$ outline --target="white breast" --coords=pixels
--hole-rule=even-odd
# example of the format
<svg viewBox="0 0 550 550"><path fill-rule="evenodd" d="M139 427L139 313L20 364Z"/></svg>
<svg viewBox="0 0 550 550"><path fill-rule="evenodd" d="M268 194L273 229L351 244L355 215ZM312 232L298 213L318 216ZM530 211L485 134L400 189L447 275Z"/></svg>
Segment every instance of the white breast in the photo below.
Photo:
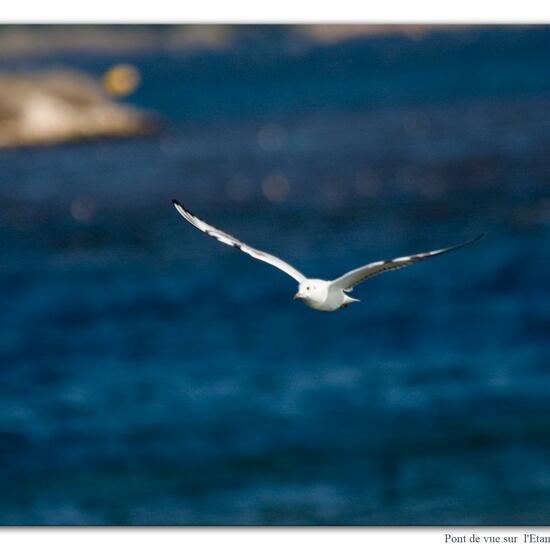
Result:
<svg viewBox="0 0 550 550"><path fill-rule="evenodd" d="M326 311L333 311L340 308L344 302L344 295L343 291L339 289L331 288L329 281L323 281L324 284L318 290L314 296L304 299L304 302L310 307L317 310Z"/></svg>

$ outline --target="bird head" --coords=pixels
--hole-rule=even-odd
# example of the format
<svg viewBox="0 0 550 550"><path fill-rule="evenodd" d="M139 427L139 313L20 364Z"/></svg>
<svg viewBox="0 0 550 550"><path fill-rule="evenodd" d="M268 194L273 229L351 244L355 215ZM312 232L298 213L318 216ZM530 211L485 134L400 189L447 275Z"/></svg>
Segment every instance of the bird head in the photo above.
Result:
<svg viewBox="0 0 550 550"><path fill-rule="evenodd" d="M298 291L294 296L294 299L311 299L316 300L322 299L320 285L313 280L306 279L300 283Z"/></svg>

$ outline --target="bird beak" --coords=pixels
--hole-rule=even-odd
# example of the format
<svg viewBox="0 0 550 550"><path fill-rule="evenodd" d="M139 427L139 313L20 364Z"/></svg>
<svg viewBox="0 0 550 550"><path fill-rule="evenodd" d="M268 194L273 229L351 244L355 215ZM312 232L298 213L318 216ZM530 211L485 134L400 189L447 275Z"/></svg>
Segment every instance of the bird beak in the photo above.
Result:
<svg viewBox="0 0 550 550"><path fill-rule="evenodd" d="M293 298L294 300L302 298L302 294L301 296L300 292L297 292L294 296Z"/></svg>

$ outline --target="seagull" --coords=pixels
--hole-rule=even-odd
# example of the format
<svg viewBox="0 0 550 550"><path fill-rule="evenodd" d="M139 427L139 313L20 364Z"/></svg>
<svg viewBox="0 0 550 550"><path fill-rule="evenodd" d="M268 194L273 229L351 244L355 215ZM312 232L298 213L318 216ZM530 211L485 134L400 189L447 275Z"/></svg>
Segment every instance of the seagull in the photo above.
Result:
<svg viewBox="0 0 550 550"><path fill-rule="evenodd" d="M483 234L463 243L433 251L395 258L396 259L376 261L354 269L333 280L312 279L307 277L292 266L279 258L260 250L251 247L234 237L210 225L193 214L176 200L172 200L175 208L184 219L197 228L222 243L238 249L256 259L267 263L279 269L297 281L299 286L293 299L301 299L308 307L321 311L333 311L346 307L350 304L361 300L350 297L347 293L352 291L355 286L369 278L384 272L401 268L422 260L446 253L466 246L475 242L482 238Z"/></svg>

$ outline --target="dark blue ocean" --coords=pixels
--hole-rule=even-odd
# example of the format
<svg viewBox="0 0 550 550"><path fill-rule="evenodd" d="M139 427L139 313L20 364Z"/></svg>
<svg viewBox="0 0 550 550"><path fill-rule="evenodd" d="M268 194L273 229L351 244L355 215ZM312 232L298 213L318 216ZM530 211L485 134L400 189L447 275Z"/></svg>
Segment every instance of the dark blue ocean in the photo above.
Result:
<svg viewBox="0 0 550 550"><path fill-rule="evenodd" d="M252 33L231 48L216 52L152 51L100 53L69 52L0 61L0 70L71 67L99 75L114 62L132 62L141 72L142 86L127 102L158 114L161 131L144 138L0 151L0 524L346 525L548 524L550 516L550 27L481 28L437 32L420 39L389 35L297 49L290 47L283 29ZM331 314L314 311L292 300L296 282L277 270L216 242L187 224L171 206L176 197L198 215L255 246L279 255L308 275L329 279L361 264L455 244L485 232L485 238L471 247L369 280L353 292L362 302Z"/></svg>

